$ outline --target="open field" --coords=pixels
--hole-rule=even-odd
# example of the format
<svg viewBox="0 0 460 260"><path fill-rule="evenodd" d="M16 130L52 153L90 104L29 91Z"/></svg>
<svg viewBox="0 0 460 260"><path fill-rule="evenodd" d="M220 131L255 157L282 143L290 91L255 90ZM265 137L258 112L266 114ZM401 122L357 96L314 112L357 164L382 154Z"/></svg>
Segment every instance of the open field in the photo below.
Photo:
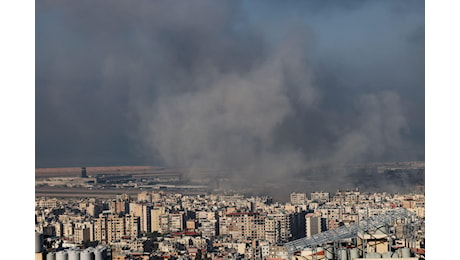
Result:
<svg viewBox="0 0 460 260"><path fill-rule="evenodd" d="M137 196L138 193L145 191L154 191L151 189L142 189L138 188L124 189L91 189L79 187L36 187L35 192L35 197L46 197L69 198L88 198L115 199L117 195L123 194L127 194L133 196ZM186 190L188 191L180 190L173 189L160 190L166 193L177 193L193 195L207 193L203 191L194 191Z"/></svg>
<svg viewBox="0 0 460 260"><path fill-rule="evenodd" d="M79 198L91 197L98 198L115 198L117 194L127 194L135 196L142 191L150 190L155 190L168 193L172 192L186 194L201 194L207 190L207 188L193 187L186 187L188 183L182 179L184 175L182 169L157 167L151 166L111 166L109 167L86 167L86 173L89 178L81 178L81 167L53 168L37 168L35 174L36 185L35 188L35 197L42 197ZM151 184L164 184L164 186L153 188ZM87 183L84 181L95 181L97 176L97 183ZM68 178L67 183L62 183L64 178L64 182ZM126 186L122 185L129 184Z"/></svg>

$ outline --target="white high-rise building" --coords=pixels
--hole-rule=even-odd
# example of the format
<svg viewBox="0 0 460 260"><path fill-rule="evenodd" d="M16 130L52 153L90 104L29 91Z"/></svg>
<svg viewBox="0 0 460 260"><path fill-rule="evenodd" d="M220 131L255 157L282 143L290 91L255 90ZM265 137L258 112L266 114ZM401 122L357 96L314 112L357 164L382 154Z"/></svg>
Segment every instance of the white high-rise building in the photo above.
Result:
<svg viewBox="0 0 460 260"><path fill-rule="evenodd" d="M305 215L306 224L306 236L307 238L326 230L323 230L323 226L324 226L322 217L316 214L310 213Z"/></svg>
<svg viewBox="0 0 460 260"><path fill-rule="evenodd" d="M147 205L143 203L129 203L129 209L130 215L132 215L140 218L140 231L143 232L150 232L152 231L151 226L151 206Z"/></svg>
<svg viewBox="0 0 460 260"><path fill-rule="evenodd" d="M290 194L290 200L291 204L296 205L302 205L307 203L307 198L306 193L298 193L294 192Z"/></svg>
<svg viewBox="0 0 460 260"><path fill-rule="evenodd" d="M278 229L277 240L276 242L280 242L284 243L288 241L291 236L291 214L287 213L271 213L267 215L268 218L272 218L279 223L276 224Z"/></svg>
<svg viewBox="0 0 460 260"><path fill-rule="evenodd" d="M163 207L157 207L159 208L154 208L150 210L151 218L151 232L160 232L160 215L164 214L165 212L165 208Z"/></svg>
<svg viewBox="0 0 460 260"><path fill-rule="evenodd" d="M178 232L183 230L184 228L184 217L183 213L170 213L169 216L169 226L170 232Z"/></svg>
<svg viewBox="0 0 460 260"><path fill-rule="evenodd" d="M244 240L265 239L265 225L264 221L265 217L258 213L248 212L235 212L233 213L229 213L224 216L220 218L219 229L221 235L232 235L232 238L236 240Z"/></svg>
<svg viewBox="0 0 460 260"><path fill-rule="evenodd" d="M101 213L98 218L95 219L94 224L94 233L95 239L105 244L111 243L112 241L120 239L124 236L139 237L139 217L132 216L128 215L123 217L119 217L118 215L114 214L106 215Z"/></svg>
<svg viewBox="0 0 460 260"><path fill-rule="evenodd" d="M312 192L311 195L311 200L315 202L317 202L324 203L329 201L330 200L330 196L329 193L325 192Z"/></svg>
<svg viewBox="0 0 460 260"><path fill-rule="evenodd" d="M73 237L73 241L77 243L80 243L88 241L92 241L92 233L93 229L92 226L90 226L84 223L75 223L74 233Z"/></svg>

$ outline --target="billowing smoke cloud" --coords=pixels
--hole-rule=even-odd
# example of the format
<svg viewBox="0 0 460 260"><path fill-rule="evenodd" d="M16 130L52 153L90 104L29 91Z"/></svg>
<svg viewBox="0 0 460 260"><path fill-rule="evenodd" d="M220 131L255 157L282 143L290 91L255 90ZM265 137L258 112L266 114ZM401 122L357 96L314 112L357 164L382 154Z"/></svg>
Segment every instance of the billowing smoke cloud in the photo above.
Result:
<svg viewBox="0 0 460 260"><path fill-rule="evenodd" d="M225 170L226 176L252 183L284 182L294 185L309 169L360 162L418 160L424 160L423 1L350 1L346 5L323 1L313 1L281 5L277 2L201 1L138 1L129 3L120 1L37 1L37 109L37 166L62 163L73 164L115 164L150 163L189 168L192 179L201 168ZM330 174L329 183L347 182L345 175Z"/></svg>
<svg viewBox="0 0 460 260"><path fill-rule="evenodd" d="M231 169L243 172L248 176L252 172L265 175L283 175L290 171L297 170L305 161L300 151L291 148L280 151L274 142L276 129L281 128L285 118L295 111L288 93L294 90L305 107L313 106L319 97L317 91L312 85L309 76L309 69L304 60L300 50L289 38L267 54L262 61L243 72L221 72L212 67L199 68L197 73L189 75L190 84L196 86L193 90L161 97L154 104L153 108L143 110L152 117L140 121L148 123L146 133L153 147L157 148L167 164L188 167L205 167Z"/></svg>

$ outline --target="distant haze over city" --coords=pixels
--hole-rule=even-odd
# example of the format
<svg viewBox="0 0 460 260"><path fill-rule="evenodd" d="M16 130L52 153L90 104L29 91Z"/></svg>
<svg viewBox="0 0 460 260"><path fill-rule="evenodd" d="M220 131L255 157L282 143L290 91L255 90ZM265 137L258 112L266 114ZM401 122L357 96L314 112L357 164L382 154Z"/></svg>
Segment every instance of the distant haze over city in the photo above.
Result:
<svg viewBox="0 0 460 260"><path fill-rule="evenodd" d="M278 178L254 180L250 183L247 178L232 174L227 171L211 169L198 169L170 168L146 166L75 167L57 168L37 168L35 172L36 196L88 197L86 196L102 197L113 196L121 193L134 194L144 190L153 190L171 193L192 194L218 194L237 193L250 196L255 195L270 196L279 201L287 201L290 191L305 192L319 191L334 192L338 190L359 190L365 192L386 192L393 193L416 192L424 192L425 176L424 162L411 161L413 162L356 164L337 167L322 167L297 174L284 175L282 180Z"/></svg>
<svg viewBox="0 0 460 260"><path fill-rule="evenodd" d="M425 62L425 33L424 0L287 1L120 1L36 1L36 69L35 146L37 168L146 165L186 169L190 181L220 179L244 189L273 186L273 193L304 188L362 187L397 189L393 181L403 186L424 183L424 172L401 173L393 170L390 175L381 175L378 171L362 172L342 169L351 165L390 162L425 162ZM212 176L203 175L202 169L211 169L218 173ZM421 179L411 179L421 174Z"/></svg>

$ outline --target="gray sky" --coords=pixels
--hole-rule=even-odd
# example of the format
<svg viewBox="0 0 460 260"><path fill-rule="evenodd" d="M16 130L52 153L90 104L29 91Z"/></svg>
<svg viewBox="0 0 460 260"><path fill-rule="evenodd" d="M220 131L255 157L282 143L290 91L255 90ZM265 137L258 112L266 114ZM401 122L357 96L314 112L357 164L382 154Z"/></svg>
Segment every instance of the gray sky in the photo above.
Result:
<svg viewBox="0 0 460 260"><path fill-rule="evenodd" d="M36 58L35 119L36 167L128 165L146 164L198 168L230 169L238 177L274 179L295 174L312 167L362 162L424 160L425 110L424 66L425 32L424 1L397 0L375 1L153 1L55 1L37 0L36 5Z"/></svg>

